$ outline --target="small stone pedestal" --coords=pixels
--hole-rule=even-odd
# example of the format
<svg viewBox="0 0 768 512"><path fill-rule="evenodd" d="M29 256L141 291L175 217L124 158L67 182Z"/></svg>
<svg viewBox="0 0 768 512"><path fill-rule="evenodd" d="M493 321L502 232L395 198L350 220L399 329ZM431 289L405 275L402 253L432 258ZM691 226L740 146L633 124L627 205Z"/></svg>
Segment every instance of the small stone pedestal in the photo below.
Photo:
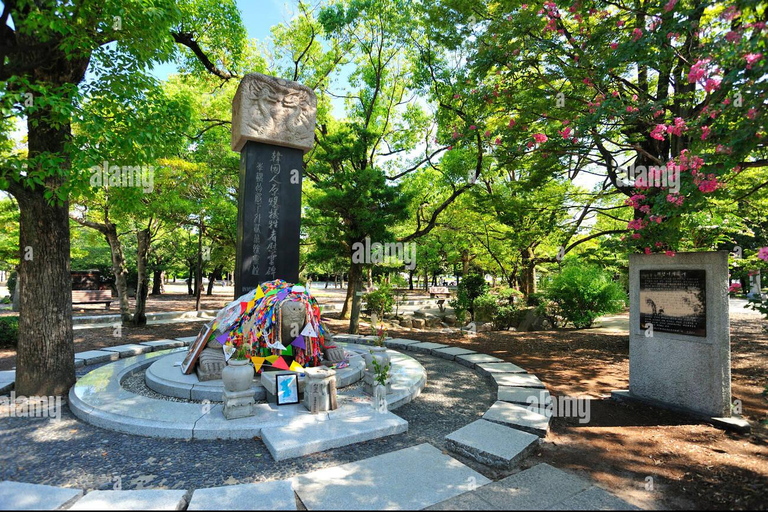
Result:
<svg viewBox="0 0 768 512"><path fill-rule="evenodd" d="M305 385L303 405L313 414L337 409L336 382L336 371L329 368L318 367L316 368L306 368L305 373L307 379Z"/></svg>
<svg viewBox="0 0 768 512"><path fill-rule="evenodd" d="M255 403L253 390L249 389L244 391L229 391L225 390L223 394L224 405L223 414L227 420L253 416Z"/></svg>

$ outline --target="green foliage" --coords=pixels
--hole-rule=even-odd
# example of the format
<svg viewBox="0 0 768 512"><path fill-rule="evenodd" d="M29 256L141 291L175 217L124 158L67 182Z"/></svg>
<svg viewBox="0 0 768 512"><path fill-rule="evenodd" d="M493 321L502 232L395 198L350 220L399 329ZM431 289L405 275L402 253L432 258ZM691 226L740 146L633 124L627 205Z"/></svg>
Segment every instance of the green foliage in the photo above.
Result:
<svg viewBox="0 0 768 512"><path fill-rule="evenodd" d="M471 321L475 321L475 303L476 299L487 292L489 287L483 275L477 274L469 274L460 281L457 287L457 294L456 298L449 301L449 305L455 310L458 318L461 312L469 312Z"/></svg>
<svg viewBox="0 0 768 512"><path fill-rule="evenodd" d="M0 348L14 348L17 346L18 338L18 317L14 316L4 316L0 318Z"/></svg>
<svg viewBox="0 0 768 512"><path fill-rule="evenodd" d="M12 298L14 293L15 288L18 280L18 276L16 271L12 271L9 275L6 286L8 287L10 297Z"/></svg>
<svg viewBox="0 0 768 512"><path fill-rule="evenodd" d="M484 321L491 321L498 312L499 306L497 297L489 293L487 293L475 298L474 304L475 316L477 320Z"/></svg>
<svg viewBox="0 0 768 512"><path fill-rule="evenodd" d="M500 330L506 330L512 327L516 327L521 322L521 312L524 311L513 305L500 305L497 309L492 319L493 324L495 329Z"/></svg>
<svg viewBox="0 0 768 512"><path fill-rule="evenodd" d="M366 308L379 315L379 320L383 319L383 315L392 311L395 301L394 292L390 285L383 283L378 286L377 289L364 295L363 299L366 305Z"/></svg>
<svg viewBox="0 0 768 512"><path fill-rule="evenodd" d="M374 380L381 385L386 385L386 382L389 376L389 372L391 368L391 362L383 366L379 364L379 363L374 356L372 359L372 365L374 369Z"/></svg>
<svg viewBox="0 0 768 512"><path fill-rule="evenodd" d="M589 328L597 318L603 315L620 312L626 304L628 296L619 284L611 280L611 276L599 267L594 265L572 263L565 266L560 273L554 276L545 288L545 296L557 305L560 314L566 321L571 323L577 328Z"/></svg>

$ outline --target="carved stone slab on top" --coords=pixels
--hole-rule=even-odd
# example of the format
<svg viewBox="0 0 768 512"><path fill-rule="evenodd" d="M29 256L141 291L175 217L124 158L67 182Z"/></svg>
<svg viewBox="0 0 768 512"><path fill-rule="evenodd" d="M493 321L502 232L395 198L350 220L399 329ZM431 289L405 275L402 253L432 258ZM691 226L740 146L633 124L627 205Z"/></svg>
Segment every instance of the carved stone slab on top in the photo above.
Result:
<svg viewBox="0 0 768 512"><path fill-rule="evenodd" d="M257 73L247 74L242 80L233 101L232 120L232 149L237 152L241 151L246 142L250 140L279 146L290 147L308 151L313 147L317 101L314 92L308 87L298 83Z"/></svg>

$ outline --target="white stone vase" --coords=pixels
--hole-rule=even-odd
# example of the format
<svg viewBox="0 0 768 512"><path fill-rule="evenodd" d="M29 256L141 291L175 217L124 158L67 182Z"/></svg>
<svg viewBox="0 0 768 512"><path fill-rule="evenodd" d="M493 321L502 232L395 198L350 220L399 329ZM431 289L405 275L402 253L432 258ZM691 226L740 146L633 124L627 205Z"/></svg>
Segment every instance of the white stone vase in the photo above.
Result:
<svg viewBox="0 0 768 512"><path fill-rule="evenodd" d="M373 386L373 399L372 404L374 409L378 412L382 413L387 412L388 408L387 399L386 397L387 393L387 386L383 385L376 381Z"/></svg>
<svg viewBox="0 0 768 512"><path fill-rule="evenodd" d="M387 351L386 347L381 347L375 346L371 347L369 351L365 353L364 357L366 365L366 370L372 373L376 373L372 363L374 357L382 368L387 365L388 365L390 361L390 357Z"/></svg>
<svg viewBox="0 0 768 512"><path fill-rule="evenodd" d="M225 390L231 392L240 392L249 390L252 386L254 375L254 368L248 359L242 360L230 359L227 366L222 369L222 378Z"/></svg>

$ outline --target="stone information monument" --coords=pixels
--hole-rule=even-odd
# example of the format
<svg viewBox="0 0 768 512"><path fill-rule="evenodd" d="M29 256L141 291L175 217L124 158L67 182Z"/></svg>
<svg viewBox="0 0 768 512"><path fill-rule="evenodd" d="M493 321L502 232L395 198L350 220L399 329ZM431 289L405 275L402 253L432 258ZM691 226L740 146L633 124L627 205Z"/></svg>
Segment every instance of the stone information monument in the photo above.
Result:
<svg viewBox="0 0 768 512"><path fill-rule="evenodd" d="M663 254L644 255L638 254L629 255L630 313L630 358L629 391L613 392L616 398L633 399L713 418L729 418L731 414L730 336L729 327L728 270L728 252L679 253L672 258Z"/></svg>
<svg viewBox="0 0 768 512"><path fill-rule="evenodd" d="M235 298L253 289L262 282L280 279L293 283L298 282L301 205L301 189L303 170L303 155L313 147L316 116L316 97L311 89L298 83L254 73L244 76L233 99L232 124L232 149L241 153L235 276Z"/></svg>

